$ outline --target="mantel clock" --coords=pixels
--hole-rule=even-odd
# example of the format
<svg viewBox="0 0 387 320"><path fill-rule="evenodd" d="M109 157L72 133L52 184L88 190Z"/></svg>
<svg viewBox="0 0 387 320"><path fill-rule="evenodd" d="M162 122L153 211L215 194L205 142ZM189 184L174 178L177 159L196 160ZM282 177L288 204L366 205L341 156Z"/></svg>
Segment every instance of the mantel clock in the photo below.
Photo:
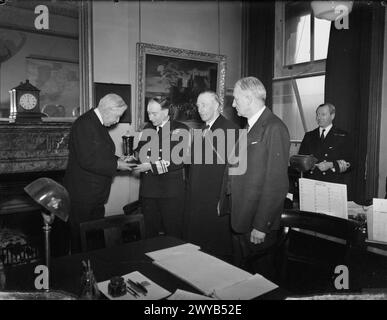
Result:
<svg viewBox="0 0 387 320"><path fill-rule="evenodd" d="M31 123L41 122L44 115L40 112L39 98L40 90L29 83L28 78L25 83L21 82L20 85L14 88L9 91L10 95L10 120L16 122L26 122Z"/></svg>

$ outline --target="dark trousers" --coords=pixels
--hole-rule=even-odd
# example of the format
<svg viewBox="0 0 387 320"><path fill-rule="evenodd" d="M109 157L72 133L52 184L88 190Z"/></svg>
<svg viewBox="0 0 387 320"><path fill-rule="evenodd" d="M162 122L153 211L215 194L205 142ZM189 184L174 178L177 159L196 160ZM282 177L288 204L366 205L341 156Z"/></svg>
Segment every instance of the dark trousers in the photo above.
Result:
<svg viewBox="0 0 387 320"><path fill-rule="evenodd" d="M155 237L161 234L169 235L182 239L183 220L184 204L184 198L180 195L179 197L163 198L142 198L142 212L144 216L145 228L147 237Z"/></svg>
<svg viewBox="0 0 387 320"><path fill-rule="evenodd" d="M275 230L265 235L265 242L258 244L254 244L250 242L250 232L245 234L233 233L232 237L233 249L233 256L234 264L237 266L247 270L252 273L258 273L269 278L273 277L275 273L274 258L274 254L271 250L276 243L278 236L278 231Z"/></svg>
<svg viewBox="0 0 387 320"><path fill-rule="evenodd" d="M104 218L105 213L105 209L104 205L99 203L97 204L93 203L79 202L73 201L71 204L71 210L69 222L70 222L70 227L71 249L71 254L81 252L80 229L80 223L87 221L100 219Z"/></svg>

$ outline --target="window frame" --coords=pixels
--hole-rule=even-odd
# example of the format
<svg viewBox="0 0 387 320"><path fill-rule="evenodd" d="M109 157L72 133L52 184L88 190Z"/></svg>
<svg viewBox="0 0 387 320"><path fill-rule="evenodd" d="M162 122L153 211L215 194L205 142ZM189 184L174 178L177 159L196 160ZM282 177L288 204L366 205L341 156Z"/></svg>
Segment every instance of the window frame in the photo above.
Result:
<svg viewBox="0 0 387 320"><path fill-rule="evenodd" d="M288 65L285 64L285 5L288 1L275 2L275 32L274 55L274 76L273 81L296 79L302 77L308 77L320 75L325 75L326 59L313 60L311 61ZM314 22L312 22L311 32L313 31L311 35L311 47L313 47L314 35ZM314 17L312 12L312 18Z"/></svg>
<svg viewBox="0 0 387 320"><path fill-rule="evenodd" d="M290 1L276 1L275 6L275 28L274 51L274 67L273 85L279 82L289 81L296 82L295 80L303 78L309 78L319 76L326 76L326 59L321 59L289 65L285 65L285 4ZM311 35L311 47L314 47L314 23L311 23L311 31L313 31ZM302 140L291 139L291 143L297 146ZM302 120L305 133L305 121ZM300 111L301 120L304 112ZM312 13L312 19L314 16L312 11Z"/></svg>

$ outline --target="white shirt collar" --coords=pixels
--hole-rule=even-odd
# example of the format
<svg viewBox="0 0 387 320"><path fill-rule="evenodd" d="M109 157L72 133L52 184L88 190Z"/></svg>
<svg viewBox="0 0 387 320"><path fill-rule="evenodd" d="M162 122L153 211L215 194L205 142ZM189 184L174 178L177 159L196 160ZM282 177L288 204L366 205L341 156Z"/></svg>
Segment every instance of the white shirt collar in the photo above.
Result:
<svg viewBox="0 0 387 320"><path fill-rule="evenodd" d="M210 126L208 127L211 128L215 121L218 119L219 115L211 121L210 122L206 122L206 125Z"/></svg>
<svg viewBox="0 0 387 320"><path fill-rule="evenodd" d="M325 130L324 134L324 138L326 137L333 125L332 123L325 128L319 127L319 134L321 137L322 130L326 129Z"/></svg>
<svg viewBox="0 0 387 320"><path fill-rule="evenodd" d="M157 128L161 127L161 128L170 120L169 116L163 123L162 121L162 124L158 126L157 127Z"/></svg>
<svg viewBox="0 0 387 320"><path fill-rule="evenodd" d="M100 121L103 126L103 123L104 125L102 116L100 112L97 108L96 109L95 107L94 111Z"/></svg>
<svg viewBox="0 0 387 320"><path fill-rule="evenodd" d="M258 120L266 108L266 106L263 107L263 108L251 117L248 120L249 130L250 132L250 130Z"/></svg>

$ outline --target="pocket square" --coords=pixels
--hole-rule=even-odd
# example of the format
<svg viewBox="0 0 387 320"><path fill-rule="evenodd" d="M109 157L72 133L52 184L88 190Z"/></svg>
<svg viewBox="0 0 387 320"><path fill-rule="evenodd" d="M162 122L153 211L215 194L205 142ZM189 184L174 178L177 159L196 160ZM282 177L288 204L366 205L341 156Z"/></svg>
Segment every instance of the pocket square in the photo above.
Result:
<svg viewBox="0 0 387 320"><path fill-rule="evenodd" d="M258 142L259 141L255 141L250 144L257 144Z"/></svg>

